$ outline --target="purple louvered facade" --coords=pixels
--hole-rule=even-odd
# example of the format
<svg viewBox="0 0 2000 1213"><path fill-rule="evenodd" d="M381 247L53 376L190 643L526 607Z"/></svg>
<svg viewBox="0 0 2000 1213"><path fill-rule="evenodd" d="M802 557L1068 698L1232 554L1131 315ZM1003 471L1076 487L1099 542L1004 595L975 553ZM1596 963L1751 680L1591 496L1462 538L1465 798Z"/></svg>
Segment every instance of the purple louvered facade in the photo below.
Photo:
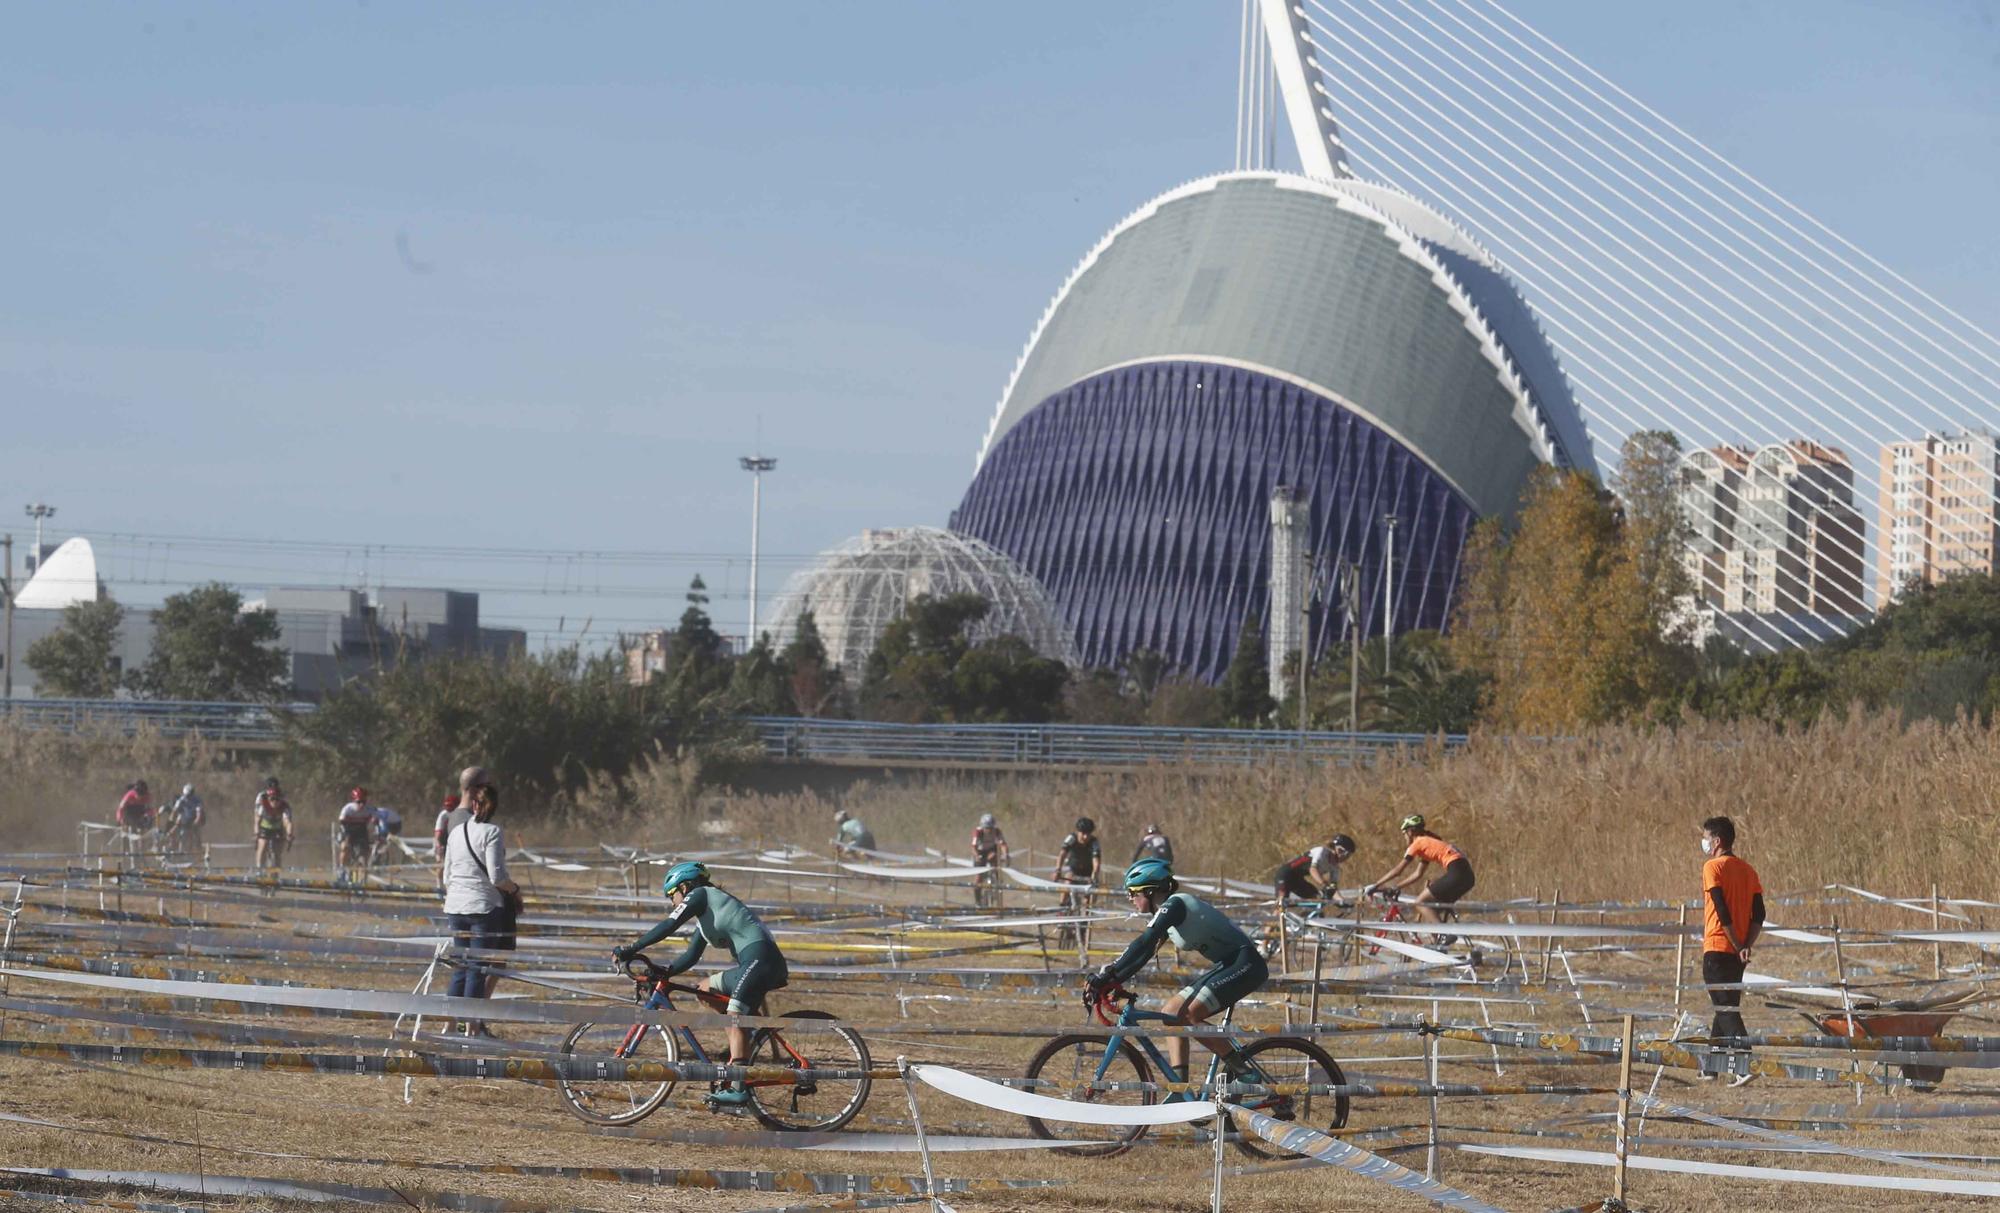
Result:
<svg viewBox="0 0 2000 1213"><path fill-rule="evenodd" d="M1072 628L1085 665L1114 668L1134 650L1157 650L1188 675L1215 682L1226 670L1247 611L1264 617L1269 603L1270 497L1278 485L1298 488L1310 507L1310 548L1329 569L1352 559L1362 567L1364 635L1381 635L1384 600L1384 517L1395 514L1394 630L1442 627L1450 612L1463 544L1478 516L1470 502L1405 445L1336 402L1292 383L1250 370L1189 361L1161 361L1124 367L1089 377L1049 397L1011 427L990 451L950 522L953 529L982 539L1010 555L1040 580ZM1311 622L1315 654L1347 635L1346 611L1326 592Z"/></svg>

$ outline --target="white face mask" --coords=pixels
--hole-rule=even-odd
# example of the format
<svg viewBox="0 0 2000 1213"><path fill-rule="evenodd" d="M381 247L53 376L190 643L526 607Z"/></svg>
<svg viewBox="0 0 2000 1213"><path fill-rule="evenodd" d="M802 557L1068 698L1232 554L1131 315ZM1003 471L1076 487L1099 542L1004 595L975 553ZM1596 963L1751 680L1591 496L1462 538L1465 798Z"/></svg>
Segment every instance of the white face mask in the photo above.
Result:
<svg viewBox="0 0 2000 1213"><path fill-rule="evenodd" d="M1704 835L1700 843L1701 849L1704 854L1712 854L1714 851L1714 841L1711 837Z"/></svg>

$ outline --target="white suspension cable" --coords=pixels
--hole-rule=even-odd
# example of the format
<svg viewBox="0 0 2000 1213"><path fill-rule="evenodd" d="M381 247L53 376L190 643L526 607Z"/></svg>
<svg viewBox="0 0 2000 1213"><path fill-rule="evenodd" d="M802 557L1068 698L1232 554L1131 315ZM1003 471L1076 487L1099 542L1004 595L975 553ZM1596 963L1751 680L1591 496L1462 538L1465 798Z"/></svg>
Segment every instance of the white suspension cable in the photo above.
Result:
<svg viewBox="0 0 2000 1213"><path fill-rule="evenodd" d="M1665 364L1650 364L1631 347L1618 342L1618 347L1621 353L1630 362L1645 366L1660 378L1666 379L1682 373L1679 366L1670 362ZM1639 338L1624 324L1604 315L1602 311L1593 305L1583 302L1582 296L1569 289L1567 283L1559 281L1557 283L1565 295L1575 295L1580 305L1611 323L1616 327L1626 336L1638 343ZM1645 387L1660 401L1668 413L1680 416L1685 420L1691 420L1686 413L1675 407L1659 389L1635 377L1634 382L1640 386ZM1356 93L1356 99L1367 106L1370 110L1407 135L1411 134L1408 128L1395 119L1389 116L1371 103L1367 101L1365 93ZM1626 308L1615 299L1611 299L1607 296L1608 301L1621 310L1635 322L1658 333L1657 327L1631 313L1630 309ZM1703 390L1713 394L1715 390L1712 385L1693 379L1690 384L1699 390ZM1840 523L1843 529L1847 530L1850 535L1854 534L1853 528L1846 525L1844 520L1829 514L1824 516L1827 521ZM1794 508L1788 507L1793 517L1803 521L1811 521L1812 517ZM1575 250L1565 244L1564 248L1568 260L1577 260ZM1595 293L1600 295L1604 293L1596 284L1585 280L1584 285L1589 288ZM1551 321L1563 328L1566 333L1574 333L1567 325L1562 325L1557 316L1551 315ZM1799 608L1807 613L1811 613L1807 604L1793 596L1793 600ZM1705 406L1700 406L1720 423L1728 424L1724 419ZM1545 252L1540 245L1526 238L1522 237L1528 244L1539 252ZM1865 554L1866 550L1866 543L1865 536L1861 536L1860 550ZM1390 98L1391 102L1395 104L1406 113L1410 112L1407 107ZM1520 211L1501 200L1501 204L1518 215ZM1408 149L1398 142L1390 140L1408 156ZM1594 325L1590 325L1587 321L1583 321L1592 332L1602 334ZM1451 163L1462 163L1464 156L1450 158ZM1400 171L1410 176L1416 176L1406 168L1398 166ZM1652 413L1656 424L1664 418L1658 413ZM1510 224L1500 221L1507 228L1519 234L1518 230ZM1546 263L1559 263L1557 258L1545 258ZM1546 234L1546 229L1537 224L1535 226ZM1328 31L1329 36L1338 41L1337 36ZM1670 421L1666 428L1675 428ZM1636 406L1638 401L1634 398L1633 402ZM1646 428L1636 425L1632 428ZM1627 416L1626 421L1632 420ZM1849 614L1848 619L1854 618Z"/></svg>
<svg viewBox="0 0 2000 1213"><path fill-rule="evenodd" d="M1247 91L1249 70L1248 63L1253 0L1243 0L1239 25L1239 47L1234 140L1235 144L1233 166L1237 172L1245 169L1246 128L1248 120Z"/></svg>
<svg viewBox="0 0 2000 1213"><path fill-rule="evenodd" d="M2000 347L2000 340L1849 240L1698 139L1541 32L1500 5L1496 0L1485 0L1488 6L1597 80L1703 154L1866 261L1969 330L1988 345ZM1830 257L1888 296L1921 315L1921 310L1887 286L1741 189L1709 165L1652 131L1646 132L1661 144ZM1583 89L1644 131L1636 118L1464 0L1457 0L1463 8ZM2000 359L1962 334L1949 334L1979 357L2000 367ZM1921 336L1924 330L1912 327Z"/></svg>
<svg viewBox="0 0 2000 1213"><path fill-rule="evenodd" d="M1687 280L1661 271L1661 276L1675 291L1647 280L1643 273L1585 234L1577 234L1591 249L1612 261L1633 281L1643 283L1671 306L1687 312L1693 321L1735 352L1756 362L1795 391L1803 394L1803 386L1764 356L1760 356L1697 310L1687 308L1684 300L1701 297ZM1396 100L1396 104L1455 152L1454 162L1481 164L1506 161L1497 149L1438 108L1423 93L1381 68L1384 79L1435 115L1486 154L1486 158L1465 155L1465 149ZM1845 394L1825 377L1760 332L1746 325L1742 330L1746 336L1822 388L1840 395L1848 404L1860 410L1887 433L1895 432L1884 419L1851 395ZM1752 311L1751 305L1607 208L1601 208L1623 227L1683 269L1695 275L1708 290L1719 293L1746 314ZM1449 95L1441 99L1486 130L1549 177L1560 180L1560 173ZM1883 407L1922 427L1924 423L1908 414L1901 406L1808 346L1805 352ZM1550 191L1558 203L1625 251L1644 258L1646 254L1606 227L1572 200L1579 191ZM1698 343L1711 354L1721 357L1740 374L1749 375L1748 370L1672 317L1665 314L1623 280L1618 281L1637 302ZM1322 12L1388 62L1404 68L1403 61L1318 0L1309 0L1310 5ZM1513 191L1552 220L1574 230L1574 226L1543 204L1518 183L1523 174L1509 174L1504 178ZM1308 13L1308 22L1351 52L1353 48ZM1808 426L1824 425L1824 418L1811 418L1800 409L1801 420ZM1435 73L1444 70L1425 56L1417 57ZM1856 475L1872 486L1878 483L1872 475L1863 474L1856 465ZM1753 376L1753 380L1766 391L1772 390L1772 384ZM1413 66L1406 68L1414 78L1424 79ZM1600 187L1611 188L1586 171Z"/></svg>
<svg viewBox="0 0 2000 1213"><path fill-rule="evenodd" d="M1708 237L1708 242L1697 240L1685 232L1662 223L1662 228L1671 232L1692 250L1731 276L1752 290L1756 290L1761 296L1785 312L1800 323L1817 329L1819 325L1805 318L1784 304L1780 304L1776 298L1770 298L1770 294L1740 274L1714 252L1714 248L1723 248L1743 264L1761 276L1771 284L1810 308L1819 316L1831 324L1836 324L1858 344L1893 362L1895 366L1910 378L1912 378L1938 396L1943 396L1961 408L1967 408L1966 400L1961 400L1947 388L1938 384L1922 374L1907 362L1902 362L1898 356L1876 344L1876 340L1858 328L1854 328L1850 322L1837 318L1817 302L1805 297L1792 280L1792 278L1804 283L1835 306L1861 319L1860 312L1855 312L1848 302L1833 292L1809 280L1800 274L1785 269L1784 262L1780 262L1755 242L1751 242L1734 229L1724 225L1719 228L1707 228L1701 232ZM1511 101L1534 122L1539 122L1559 138L1592 160L1605 168L1625 184L1637 190L1652 202L1669 210L1679 210L1673 204L1646 186L1635 180L1623 170L1587 146L1553 122L1547 116L1552 112L1563 112L1558 107L1549 105L1547 99L1529 90L1530 98L1543 108L1535 108L1515 98L1497 84L1494 88L1494 95ZM1661 178L1651 170L1640 164L1616 148L1601 136L1589 130L1573 116L1569 119L1585 132L1600 142L1615 154L1633 166L1669 192L1682 203L1692 207L1696 213L1722 223L1722 217L1708 209L1704 204L1695 198L1691 198L1683 190ZM1976 394L1976 388L1955 375L1952 370L1917 352L1896 336L1892 336L1873 320L1863 320L1869 326L1899 346L1914 358L1919 360L1933 372L1951 380L1962 390ZM1493 60L1484 56L1480 50L1447 32L1426 14L1418 13L1420 18L1450 38L1454 43L1468 51L1479 62L1488 68L1492 68L1492 74L1481 74L1489 80L1504 80L1512 75ZM1390 10L1383 0L1365 0L1388 18L1415 36L1433 50L1437 50L1442 54L1453 54L1432 38ZM1721 239L1722 234L1729 234L1744 241L1751 248L1762 252L1783 270L1786 270L1786 274L1778 274L1743 252ZM1532 134L1535 140L1558 154L1562 154L1562 158L1585 172L1602 187L1613 188L1583 168L1553 144L1538 134L1534 134L1528 123L1509 116L1505 119L1511 122L1520 122L1520 126ZM1386 27L1365 15L1360 13L1357 0L1346 0L1346 4L1352 8L1356 8L1356 14L1387 33ZM1995 388L2000 388L2000 378L1994 378L1974 369L1974 374L1986 379L1986 382ZM1492 101L1482 98L1495 114L1506 117L1506 111ZM1968 424L1976 424L1976 420L1972 420L1969 415L1951 423L1962 427ZM1389 34L1402 46L1409 46L1407 42L1395 34ZM1404 0L1404 4L1414 12L1417 7L1408 0Z"/></svg>

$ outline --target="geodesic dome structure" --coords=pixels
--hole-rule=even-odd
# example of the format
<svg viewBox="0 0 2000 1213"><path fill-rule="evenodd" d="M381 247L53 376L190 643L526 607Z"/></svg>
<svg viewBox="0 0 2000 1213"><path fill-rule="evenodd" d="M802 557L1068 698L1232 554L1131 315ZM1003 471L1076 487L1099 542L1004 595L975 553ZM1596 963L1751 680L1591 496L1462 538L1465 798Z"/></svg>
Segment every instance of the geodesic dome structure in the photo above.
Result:
<svg viewBox="0 0 2000 1213"><path fill-rule="evenodd" d="M1077 657L1068 629L1038 581L1011 558L978 539L933 526L869 530L821 554L812 566L792 577L778 600L776 637L789 640L803 611L811 609L831 659L856 680L884 629L917 596L975 593L990 603L989 614L969 631L973 643L1009 633L1020 637L1042 655L1074 665Z"/></svg>

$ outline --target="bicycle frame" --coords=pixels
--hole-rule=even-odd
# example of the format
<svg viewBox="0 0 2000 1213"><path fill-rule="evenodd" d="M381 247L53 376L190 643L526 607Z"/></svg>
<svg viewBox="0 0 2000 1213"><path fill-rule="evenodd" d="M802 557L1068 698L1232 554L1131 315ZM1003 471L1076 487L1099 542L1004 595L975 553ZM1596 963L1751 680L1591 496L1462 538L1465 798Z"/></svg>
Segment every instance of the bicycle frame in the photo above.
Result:
<svg viewBox="0 0 2000 1213"><path fill-rule="evenodd" d="M1174 1026L1177 1021L1165 1013L1138 1009L1138 996L1120 986L1114 986L1091 1007L1097 1018L1109 1028L1136 1028L1149 1020ZM1121 1043L1130 1038L1170 1082L1189 1081L1168 1060L1149 1035L1141 1032L1116 1032L1109 1037L1093 1078L1095 1082L1103 1082ZM1213 1088L1221 1057L1210 1052L1208 1068L1203 1080L1203 1088ZM1105 1007L1121 997L1125 1000L1123 1008L1115 1021L1105 1014ZM1172 1092L1162 1102L1188 1101L1197 1097L1192 1093ZM1233 1020L1234 1005L1225 1012L1222 1026L1227 1027Z"/></svg>
<svg viewBox="0 0 2000 1213"><path fill-rule="evenodd" d="M629 970L640 992L647 992L640 1004L642 1010L675 1010L670 995L677 992L692 996L712 1010L726 1014L730 996L677 983L663 976L638 977ZM704 1047L690 1026L681 1025L672 1029L692 1050L697 1061L714 1064L714 1058ZM630 1056L650 1025L635 1022L627 1031L615 1055L621 1058ZM787 1053L798 1067L808 1067L809 1061L793 1047L781 1032L772 1032L769 1037ZM744 1083L749 1087L790 1084L753 1081Z"/></svg>

